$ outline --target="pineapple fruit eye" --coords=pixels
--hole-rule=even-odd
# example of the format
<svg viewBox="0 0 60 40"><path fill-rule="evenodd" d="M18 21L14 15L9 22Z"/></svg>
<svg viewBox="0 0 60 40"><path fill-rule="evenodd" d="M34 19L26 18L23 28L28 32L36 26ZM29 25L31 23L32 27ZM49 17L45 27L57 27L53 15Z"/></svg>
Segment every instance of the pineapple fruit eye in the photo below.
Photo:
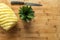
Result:
<svg viewBox="0 0 60 40"><path fill-rule="evenodd" d="M34 12L31 6L26 5L26 6L21 7L19 11L20 18L25 21L28 22L32 20L33 17L34 19Z"/></svg>

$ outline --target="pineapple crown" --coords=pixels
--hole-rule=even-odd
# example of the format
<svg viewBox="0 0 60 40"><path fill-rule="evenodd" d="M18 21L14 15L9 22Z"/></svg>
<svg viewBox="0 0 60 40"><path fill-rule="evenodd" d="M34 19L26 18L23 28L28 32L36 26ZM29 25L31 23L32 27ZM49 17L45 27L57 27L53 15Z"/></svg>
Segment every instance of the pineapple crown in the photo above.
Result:
<svg viewBox="0 0 60 40"><path fill-rule="evenodd" d="M34 18L34 12L31 6L26 5L26 6L21 7L19 10L19 14L21 19L27 22L31 21L32 18Z"/></svg>

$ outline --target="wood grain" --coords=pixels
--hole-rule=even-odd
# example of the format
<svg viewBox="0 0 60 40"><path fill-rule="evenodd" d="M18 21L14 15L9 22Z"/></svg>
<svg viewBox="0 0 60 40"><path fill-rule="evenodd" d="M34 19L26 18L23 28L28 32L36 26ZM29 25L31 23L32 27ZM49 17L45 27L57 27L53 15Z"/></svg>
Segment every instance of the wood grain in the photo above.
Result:
<svg viewBox="0 0 60 40"><path fill-rule="evenodd" d="M12 8L16 14L19 19L17 25L9 31L7 32L3 31L5 30L0 29L0 40L60 40L60 5L59 7L60 1L58 0L37 0L39 1L35 0L23 0L24 2L28 2L39 3L43 5L44 6L38 6L40 7L36 6L32 6L32 7L35 12L34 16L35 14L35 16L33 20L32 19L31 23L27 23L27 24L23 22L20 18L18 14L19 10L18 12L20 6L21 7L23 6L21 5L11 5ZM8 3L8 5L9 5L9 4Z"/></svg>

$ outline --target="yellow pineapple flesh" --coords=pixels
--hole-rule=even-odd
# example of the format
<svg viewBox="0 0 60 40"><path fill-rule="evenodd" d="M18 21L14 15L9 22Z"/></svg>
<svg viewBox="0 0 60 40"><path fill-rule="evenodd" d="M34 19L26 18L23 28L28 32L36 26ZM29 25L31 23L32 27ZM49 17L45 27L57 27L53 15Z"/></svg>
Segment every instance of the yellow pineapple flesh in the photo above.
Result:
<svg viewBox="0 0 60 40"><path fill-rule="evenodd" d="M17 17L10 7L9 7L5 4L4 3L0 3L0 25L3 29L8 30L11 28L17 23L18 19Z"/></svg>

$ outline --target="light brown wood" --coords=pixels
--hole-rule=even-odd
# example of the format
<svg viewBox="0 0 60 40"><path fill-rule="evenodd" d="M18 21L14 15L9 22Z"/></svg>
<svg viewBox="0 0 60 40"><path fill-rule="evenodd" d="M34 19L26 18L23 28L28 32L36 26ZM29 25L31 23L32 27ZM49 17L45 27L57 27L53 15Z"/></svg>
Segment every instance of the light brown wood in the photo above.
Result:
<svg viewBox="0 0 60 40"><path fill-rule="evenodd" d="M58 0L23 0L24 2L28 2L39 3L43 5L44 6L38 6L40 7L36 6L32 6L32 7L35 12L34 16L35 14L35 16L33 20L32 20L30 24L25 25L25 23L19 18L18 11L19 13L18 9L19 11L19 7L23 7L20 5L11 5L11 6L13 10L16 14L19 19L17 25L9 31L7 32L3 31L5 30L0 29L0 40L59 40L60 38L60 11L59 13L60 9L60 5L59 7L60 1Z"/></svg>
<svg viewBox="0 0 60 40"><path fill-rule="evenodd" d="M11 0L0 0L0 3L4 3L10 6L11 6L10 1Z"/></svg>

